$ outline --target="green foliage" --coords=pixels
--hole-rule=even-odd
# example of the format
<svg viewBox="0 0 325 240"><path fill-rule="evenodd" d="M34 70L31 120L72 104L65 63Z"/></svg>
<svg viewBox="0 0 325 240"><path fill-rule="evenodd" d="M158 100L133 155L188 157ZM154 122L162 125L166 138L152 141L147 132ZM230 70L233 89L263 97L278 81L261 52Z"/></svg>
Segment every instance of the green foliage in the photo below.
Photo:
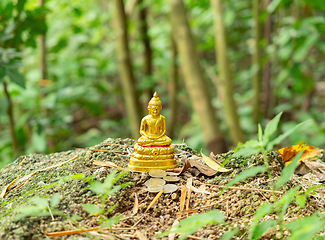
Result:
<svg viewBox="0 0 325 240"><path fill-rule="evenodd" d="M263 166L256 166L248 169L235 176L233 180L232 180L227 184L225 188L222 189L222 192L226 191L230 187L237 183L246 179L250 177L254 177L256 174L260 173L264 173L266 170L267 169Z"/></svg>
<svg viewBox="0 0 325 240"><path fill-rule="evenodd" d="M281 185L286 183L293 174L296 168L298 162L302 155L304 151L305 150L301 150L292 160L290 164L285 166L283 170L281 175L277 181L275 185L275 189L278 190Z"/></svg>
<svg viewBox="0 0 325 240"><path fill-rule="evenodd" d="M155 236L158 238L165 236L166 236L170 233L177 233L182 234L179 239L186 239L188 235L190 235L195 232L199 229L207 225L212 224L220 223L224 221L224 214L217 210L213 210L202 214L193 215L187 218L182 220L176 225L176 229L167 231Z"/></svg>
<svg viewBox="0 0 325 240"><path fill-rule="evenodd" d="M106 205L105 203L108 196L112 195L122 188L131 184L129 183L123 183L119 185L114 186L119 179L125 175L125 172L122 172L117 175L116 176L117 170L113 170L106 178L103 183L97 181L93 181L91 177L85 178L84 174L77 174L70 176L65 176L61 178L54 184L51 186L56 186L60 187L63 183L74 179L77 180L81 180L87 182L91 185L90 189L94 192L101 197L101 207L94 204L80 204L90 215L100 215L100 219L99 223L101 228L107 228L114 224L118 223L123 216L116 216L109 218L106 216L117 206L112 206L105 212ZM22 207L17 209L16 212L21 213L10 219L13 221L17 221L23 218L34 216L42 216L59 215L71 220L77 227L80 227L77 221L81 219L81 217L75 214L70 217L61 211L57 210L56 207L58 207L60 203L60 196L57 192L51 196L51 199L45 198L33 198L27 201L35 205Z"/></svg>

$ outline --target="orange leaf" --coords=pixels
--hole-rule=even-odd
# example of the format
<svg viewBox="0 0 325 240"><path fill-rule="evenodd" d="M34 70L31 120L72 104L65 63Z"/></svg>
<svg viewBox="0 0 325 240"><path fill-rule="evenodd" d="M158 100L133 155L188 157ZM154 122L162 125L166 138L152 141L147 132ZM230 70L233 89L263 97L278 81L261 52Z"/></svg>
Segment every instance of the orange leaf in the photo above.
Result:
<svg viewBox="0 0 325 240"><path fill-rule="evenodd" d="M282 148L277 151L282 157L283 161L288 165L295 156L297 154L304 148L304 151L302 157L298 160L300 161L307 160L319 155L323 150L324 149L319 149L311 145L299 144L300 145L295 145L288 147Z"/></svg>
<svg viewBox="0 0 325 240"><path fill-rule="evenodd" d="M165 190L162 190L159 192L158 193L149 205L145 212L143 213L147 213L147 212L154 204L159 198L162 194L164 191Z"/></svg>

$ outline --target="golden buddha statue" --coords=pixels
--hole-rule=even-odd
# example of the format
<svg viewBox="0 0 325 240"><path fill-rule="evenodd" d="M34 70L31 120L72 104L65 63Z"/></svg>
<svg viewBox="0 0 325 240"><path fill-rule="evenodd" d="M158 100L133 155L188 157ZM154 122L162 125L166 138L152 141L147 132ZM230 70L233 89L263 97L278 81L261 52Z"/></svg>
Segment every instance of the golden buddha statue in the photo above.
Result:
<svg viewBox="0 0 325 240"><path fill-rule="evenodd" d="M162 105L160 100L156 92L155 92L152 99L150 100L147 108L150 113L142 119L140 128L140 132L141 136L134 147L134 151L129 162L128 167L133 170L142 171L148 171L152 169L168 169L177 167L177 163L174 156L174 150L171 145L172 141L166 134L166 120L164 116L160 115L160 110L162 109Z"/></svg>

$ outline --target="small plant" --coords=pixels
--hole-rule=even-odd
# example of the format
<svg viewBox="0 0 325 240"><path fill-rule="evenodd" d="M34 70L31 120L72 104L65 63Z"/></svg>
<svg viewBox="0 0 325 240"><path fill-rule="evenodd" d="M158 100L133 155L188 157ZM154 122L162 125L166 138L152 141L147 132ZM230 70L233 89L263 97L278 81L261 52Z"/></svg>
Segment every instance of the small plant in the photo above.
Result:
<svg viewBox="0 0 325 240"><path fill-rule="evenodd" d="M100 215L100 219L101 229L107 228L118 222L122 216L116 217L107 218L107 215L117 206L112 206L105 212L105 202L108 196L112 195L122 188L130 185L130 183L124 183L117 185L113 186L121 177L125 175L125 171L118 174L116 168L107 176L103 183L99 181L93 181L91 177L85 178L84 174L78 174L70 176L66 176L60 179L60 180L51 186L56 185L60 186L63 183L68 181L72 179L77 179L89 182L90 184L90 190L100 196L101 202L100 206L93 204L81 204L84 209L91 215ZM50 201L46 198L31 198L28 202L33 204L33 205L20 208L15 211L21 213L10 220L16 221L23 218L31 216L51 216L58 215L70 220L78 227L79 227L77 222L81 217L77 215L72 215L71 217L60 211L56 209L60 202L60 195L56 193L51 196Z"/></svg>
<svg viewBox="0 0 325 240"><path fill-rule="evenodd" d="M265 203L257 210L254 216L253 222L249 229L249 239L256 239L261 238L264 233L271 227L279 226L281 232L285 229L291 231L291 235L288 239L308 239L315 238L317 233L322 229L325 223L325 217L319 213L287 223L283 220L290 204L295 201L300 208L304 208L308 197L318 188L324 185L320 185L314 187L308 188L304 194L299 191L302 186L297 186L291 189L287 192L278 200L274 194L275 203ZM251 140L238 146L233 156L237 157L242 156L249 156L261 152L264 160L265 166L255 166L248 169L237 175L233 180L228 183L221 193L237 183L255 175L267 171L271 182L273 182L269 166L266 152L272 149L274 145L281 143L287 137L299 127L308 121L301 123L272 140L270 139L276 130L282 113L280 113L268 123L263 134L261 125L258 125L258 140ZM183 234L180 239L184 239L187 236L195 232L199 229L209 224L223 223L223 216L221 211L213 210L209 212L195 215L183 220L177 225L175 229L164 232L156 237L166 236L170 233L176 233ZM290 179L303 152L303 150L294 157L291 163L284 168L281 175L272 188L277 190ZM222 236L222 240L230 239L238 232L237 228L230 230ZM270 214L276 214L278 218L264 221L260 221L266 216Z"/></svg>

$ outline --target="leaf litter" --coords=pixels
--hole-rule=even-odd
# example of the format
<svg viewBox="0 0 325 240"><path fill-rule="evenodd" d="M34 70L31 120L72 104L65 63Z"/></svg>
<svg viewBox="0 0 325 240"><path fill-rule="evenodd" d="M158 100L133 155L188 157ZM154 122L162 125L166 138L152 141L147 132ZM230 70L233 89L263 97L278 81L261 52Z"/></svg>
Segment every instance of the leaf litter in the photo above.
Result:
<svg viewBox="0 0 325 240"><path fill-rule="evenodd" d="M263 160L260 154L256 154L247 158L232 158L232 151L217 156L218 161L222 164L226 161L225 169L233 169L227 172L218 172L210 177L202 172L196 177L188 170L192 168L199 169L191 163L199 163L206 167L203 158L185 144L175 145L175 154L182 173L178 174L180 180L178 184L179 190L173 193L157 195L144 190L144 183L151 177L146 173L130 172L120 181L125 182L130 181L134 184L118 192L116 196L111 196L106 203L108 208L113 205L117 206L107 217L122 215L122 220L113 226L111 232L104 230L91 230L96 234L106 235L126 239L140 238L137 231L141 230L142 235L147 239L151 239L157 234L170 229L175 221L186 217L185 212L190 216L216 209L227 213L224 223L206 226L189 237L200 239L216 239L229 230L237 227L247 237L247 227L251 224L256 209L264 203L274 201L272 190L269 185L269 180L266 173L259 173L258 175L239 182L221 194L221 190L242 171L252 166L261 165ZM35 168L40 169L71 159L72 154L80 154L76 161L72 161L62 166L38 173L29 178L30 182L15 191L9 191L6 197L0 200L1 207L4 209L10 205L7 201L16 201L13 199L29 198L37 196L41 197L58 192L62 195L58 210L64 211L71 216L75 214L81 217L79 224L84 230L98 227L99 216L91 216L79 206L86 203L98 204L100 199L89 191L83 181L73 180L53 188L40 188L39 182L43 181L47 186L59 177L80 173L84 173L86 177L93 177L98 180L103 181L109 172L114 168L126 168L128 161L128 156L132 149L134 141L127 139L109 139L104 142L91 148L105 151L91 151L83 152L79 150L47 155L31 155L26 157L23 166L19 169L19 164L24 157L19 158L10 166L0 170L1 176L0 187L2 189L9 184L8 177L18 175L23 176L35 172ZM23 221L9 222L0 226L0 238L10 240L10 236L17 235L27 238L40 239L44 238L44 232L77 231L68 221L58 215L53 222L50 217L40 217L28 218ZM319 184L322 179L310 172L301 176L295 175L275 193L280 196L292 187L301 185L304 192L308 187ZM305 208L299 212L299 217L310 215L323 207L325 201L322 193L317 193L307 199ZM276 178L281 174L282 168L279 163L279 154L270 151L269 158L275 160L270 163L272 175ZM284 220L288 222L297 219L298 211L296 203L291 203ZM275 236L277 231L271 230L262 238L269 239ZM70 235L63 239L78 239L81 235L85 238L86 234L80 233L76 235ZM188 178L192 178L190 198L188 195L189 190L186 185ZM25 206L23 201L15 203L10 207ZM186 158L191 166L185 170ZM30 188L38 189L35 193L28 192ZM95 160L107 164L94 165ZM233 239L241 239L241 235L235 235ZM9 212L4 217L9 219L11 215ZM117 153L108 151L123 151L123 153ZM134 207L138 210L135 216ZM325 188L321 188L317 191L321 192ZM5 212L0 208L0 214ZM188 203L188 210L184 209ZM154 203L149 209L150 203ZM322 158L317 160L322 162ZM23 174L18 172L23 170Z"/></svg>

